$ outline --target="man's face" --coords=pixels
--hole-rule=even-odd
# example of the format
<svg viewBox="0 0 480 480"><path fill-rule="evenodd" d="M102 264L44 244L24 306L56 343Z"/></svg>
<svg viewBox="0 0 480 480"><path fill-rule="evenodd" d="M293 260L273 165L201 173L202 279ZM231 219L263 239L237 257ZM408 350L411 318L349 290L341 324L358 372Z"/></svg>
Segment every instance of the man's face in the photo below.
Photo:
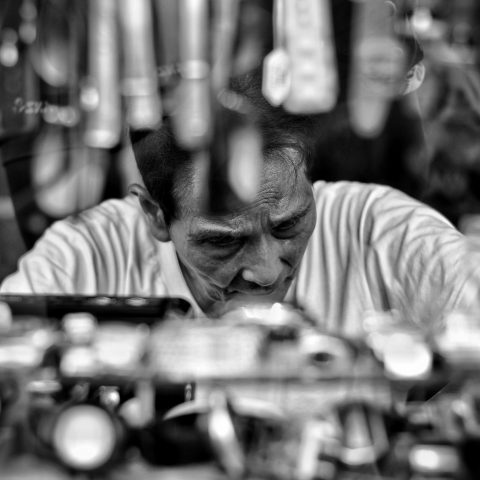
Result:
<svg viewBox="0 0 480 480"><path fill-rule="evenodd" d="M265 161L260 189L254 204L227 215L209 216L199 211L200 198L193 192L189 192L181 205L179 218L170 224L170 237L174 244L187 283L197 302L204 312L212 314L221 313L227 302L260 301L276 302L283 299L297 271L308 241L315 226L316 212L311 186L302 167L297 168L291 163L284 160Z"/></svg>

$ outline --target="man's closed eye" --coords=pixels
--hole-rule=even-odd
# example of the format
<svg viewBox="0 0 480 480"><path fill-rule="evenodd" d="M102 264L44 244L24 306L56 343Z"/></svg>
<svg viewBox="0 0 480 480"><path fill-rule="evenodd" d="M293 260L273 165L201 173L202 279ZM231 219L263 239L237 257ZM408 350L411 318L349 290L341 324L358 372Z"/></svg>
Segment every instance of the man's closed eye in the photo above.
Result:
<svg viewBox="0 0 480 480"><path fill-rule="evenodd" d="M201 241L202 244L214 247L221 248L233 248L239 246L241 243L241 239L230 235L220 235L222 236L217 236L206 238Z"/></svg>

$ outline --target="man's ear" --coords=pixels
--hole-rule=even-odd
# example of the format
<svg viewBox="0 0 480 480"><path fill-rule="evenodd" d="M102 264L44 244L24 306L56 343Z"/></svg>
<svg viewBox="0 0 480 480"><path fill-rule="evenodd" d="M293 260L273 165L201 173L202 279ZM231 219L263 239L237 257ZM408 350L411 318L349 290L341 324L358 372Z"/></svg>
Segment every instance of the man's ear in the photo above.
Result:
<svg viewBox="0 0 480 480"><path fill-rule="evenodd" d="M166 242L170 240L170 236L167 224L166 223L163 211L156 201L153 199L144 186L135 183L128 187L128 191L138 197L141 206L147 218L153 236L158 240L162 242Z"/></svg>

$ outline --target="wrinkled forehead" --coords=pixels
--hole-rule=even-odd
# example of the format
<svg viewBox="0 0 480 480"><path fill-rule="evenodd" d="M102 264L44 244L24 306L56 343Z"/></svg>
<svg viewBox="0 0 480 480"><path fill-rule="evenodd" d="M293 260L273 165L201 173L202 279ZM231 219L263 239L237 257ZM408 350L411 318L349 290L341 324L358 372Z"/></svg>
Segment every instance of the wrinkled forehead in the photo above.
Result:
<svg viewBox="0 0 480 480"><path fill-rule="evenodd" d="M299 198L301 194L310 188L310 183L308 179L305 166L298 154L293 151L279 155L271 155L265 158L259 171L260 175L256 197L250 207L257 205L276 205L279 209ZM180 216L205 215L205 197L207 193L208 171L204 164L197 162L190 173L191 177L180 193L181 198L179 204ZM248 207L240 204L232 210L232 214L241 213Z"/></svg>

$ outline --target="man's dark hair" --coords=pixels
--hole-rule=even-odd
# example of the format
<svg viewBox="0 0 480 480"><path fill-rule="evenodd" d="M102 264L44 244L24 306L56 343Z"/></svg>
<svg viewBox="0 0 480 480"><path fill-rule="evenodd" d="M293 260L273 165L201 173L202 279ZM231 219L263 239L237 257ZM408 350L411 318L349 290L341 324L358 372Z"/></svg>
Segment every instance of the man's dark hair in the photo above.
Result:
<svg viewBox="0 0 480 480"><path fill-rule="evenodd" d="M158 204L162 208L165 218L168 223L178 214L178 203L180 191L185 184L180 181L188 181L191 177L192 167L191 154L179 146L176 141L172 129L170 119L166 117L160 129L153 131L130 131L130 137L137 166L145 186L151 196Z"/></svg>
<svg viewBox="0 0 480 480"><path fill-rule="evenodd" d="M181 147L176 140L170 117L166 117L158 131L130 131L130 137L136 162L143 181L149 193L162 209L167 223L178 216L178 206L183 194L193 177L193 154ZM231 91L240 96L248 107L248 119L255 124L263 140L263 153L265 158L290 159L293 149L297 156L307 167L312 157L312 130L316 122L315 117L288 114L281 108L272 107L264 98L261 92L261 77L259 72L255 70L231 82Z"/></svg>

